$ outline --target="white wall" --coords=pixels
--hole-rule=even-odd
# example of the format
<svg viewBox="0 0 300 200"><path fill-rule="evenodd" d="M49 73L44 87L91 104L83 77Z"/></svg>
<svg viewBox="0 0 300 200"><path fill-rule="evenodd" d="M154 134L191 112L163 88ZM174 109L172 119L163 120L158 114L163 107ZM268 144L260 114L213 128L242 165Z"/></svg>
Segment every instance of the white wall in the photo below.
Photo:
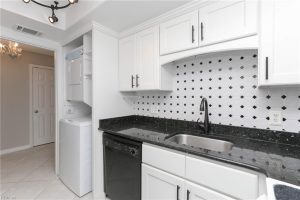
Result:
<svg viewBox="0 0 300 200"><path fill-rule="evenodd" d="M118 76L118 40L111 36L105 34L94 28L92 33L93 37L93 110L92 114L93 126L93 156L94 164L93 162L94 192L94 197L100 199L105 199L104 193L103 176L103 157L102 136L102 132L98 130L100 119L124 116L132 114L131 104L126 102L119 91Z"/></svg>
<svg viewBox="0 0 300 200"><path fill-rule="evenodd" d="M1 55L0 59L1 77L1 124L1 144L0 151L5 150L22 146L30 145L29 120L29 64L33 64L54 67L54 57L23 51L22 56L16 59L12 59L5 55Z"/></svg>

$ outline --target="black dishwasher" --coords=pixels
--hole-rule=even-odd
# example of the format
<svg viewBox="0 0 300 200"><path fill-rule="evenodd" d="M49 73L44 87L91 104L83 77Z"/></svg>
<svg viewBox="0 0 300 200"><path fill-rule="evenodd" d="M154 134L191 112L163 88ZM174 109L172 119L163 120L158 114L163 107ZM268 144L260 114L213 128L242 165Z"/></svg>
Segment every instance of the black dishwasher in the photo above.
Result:
<svg viewBox="0 0 300 200"><path fill-rule="evenodd" d="M107 197L112 200L141 200L141 173L142 151L142 143L121 137L111 135L105 132L103 135L104 161L104 190Z"/></svg>

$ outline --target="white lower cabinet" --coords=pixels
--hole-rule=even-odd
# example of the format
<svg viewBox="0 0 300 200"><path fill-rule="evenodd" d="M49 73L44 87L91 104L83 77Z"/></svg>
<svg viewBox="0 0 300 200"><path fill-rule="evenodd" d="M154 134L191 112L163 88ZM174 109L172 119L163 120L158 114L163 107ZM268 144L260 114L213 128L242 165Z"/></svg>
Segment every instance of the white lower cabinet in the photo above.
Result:
<svg viewBox="0 0 300 200"><path fill-rule="evenodd" d="M229 197L217 192L199 185L193 183L186 180L163 171L147 165L142 163L142 200L234 200Z"/></svg>
<svg viewBox="0 0 300 200"><path fill-rule="evenodd" d="M212 190L204 187L200 185L198 185L188 181L185 182L186 194L186 200L233 200L233 198L227 196Z"/></svg>
<svg viewBox="0 0 300 200"><path fill-rule="evenodd" d="M149 166L145 164L142 164L142 200L174 200L183 199L184 186L185 182L184 179L178 177L170 174L158 169Z"/></svg>
<svg viewBox="0 0 300 200"><path fill-rule="evenodd" d="M266 176L263 174L252 170L218 161L213 160L187 154L173 150L169 150L165 148L149 144L143 144L142 184L142 200L216 200L225 200L241 199L254 200L256 199L265 200L267 192L266 187Z"/></svg>

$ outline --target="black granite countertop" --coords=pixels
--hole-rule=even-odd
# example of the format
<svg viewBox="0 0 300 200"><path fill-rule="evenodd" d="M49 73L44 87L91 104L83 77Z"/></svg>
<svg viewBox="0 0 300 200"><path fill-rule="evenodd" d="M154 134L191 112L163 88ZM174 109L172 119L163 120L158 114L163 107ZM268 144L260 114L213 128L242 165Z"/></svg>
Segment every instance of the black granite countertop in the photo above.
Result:
<svg viewBox="0 0 300 200"><path fill-rule="evenodd" d="M269 177L298 185L300 185L300 134L294 133L284 132L238 127L212 124L211 134L204 134L199 128L198 124L194 122L138 116L128 116L124 117L100 120L99 130L112 134L132 139L138 141L150 143L184 152L190 154L201 156L245 167L265 173ZM233 148L229 151L223 152L219 152L177 144L165 140L165 137L177 133L182 133L225 140L234 143Z"/></svg>

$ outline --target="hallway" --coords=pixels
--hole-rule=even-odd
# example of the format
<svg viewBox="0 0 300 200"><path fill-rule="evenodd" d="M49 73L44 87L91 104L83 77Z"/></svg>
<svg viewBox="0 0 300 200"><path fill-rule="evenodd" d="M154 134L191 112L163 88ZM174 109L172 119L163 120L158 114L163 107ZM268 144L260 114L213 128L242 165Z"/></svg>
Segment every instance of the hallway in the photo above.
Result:
<svg viewBox="0 0 300 200"><path fill-rule="evenodd" d="M54 143L43 145L26 150L1 156L0 160L1 166L0 170L1 182L0 189L1 199L59 199L64 200L75 199L79 199L76 195L67 188L57 177L54 170ZM92 199L92 193L89 193L80 199Z"/></svg>

